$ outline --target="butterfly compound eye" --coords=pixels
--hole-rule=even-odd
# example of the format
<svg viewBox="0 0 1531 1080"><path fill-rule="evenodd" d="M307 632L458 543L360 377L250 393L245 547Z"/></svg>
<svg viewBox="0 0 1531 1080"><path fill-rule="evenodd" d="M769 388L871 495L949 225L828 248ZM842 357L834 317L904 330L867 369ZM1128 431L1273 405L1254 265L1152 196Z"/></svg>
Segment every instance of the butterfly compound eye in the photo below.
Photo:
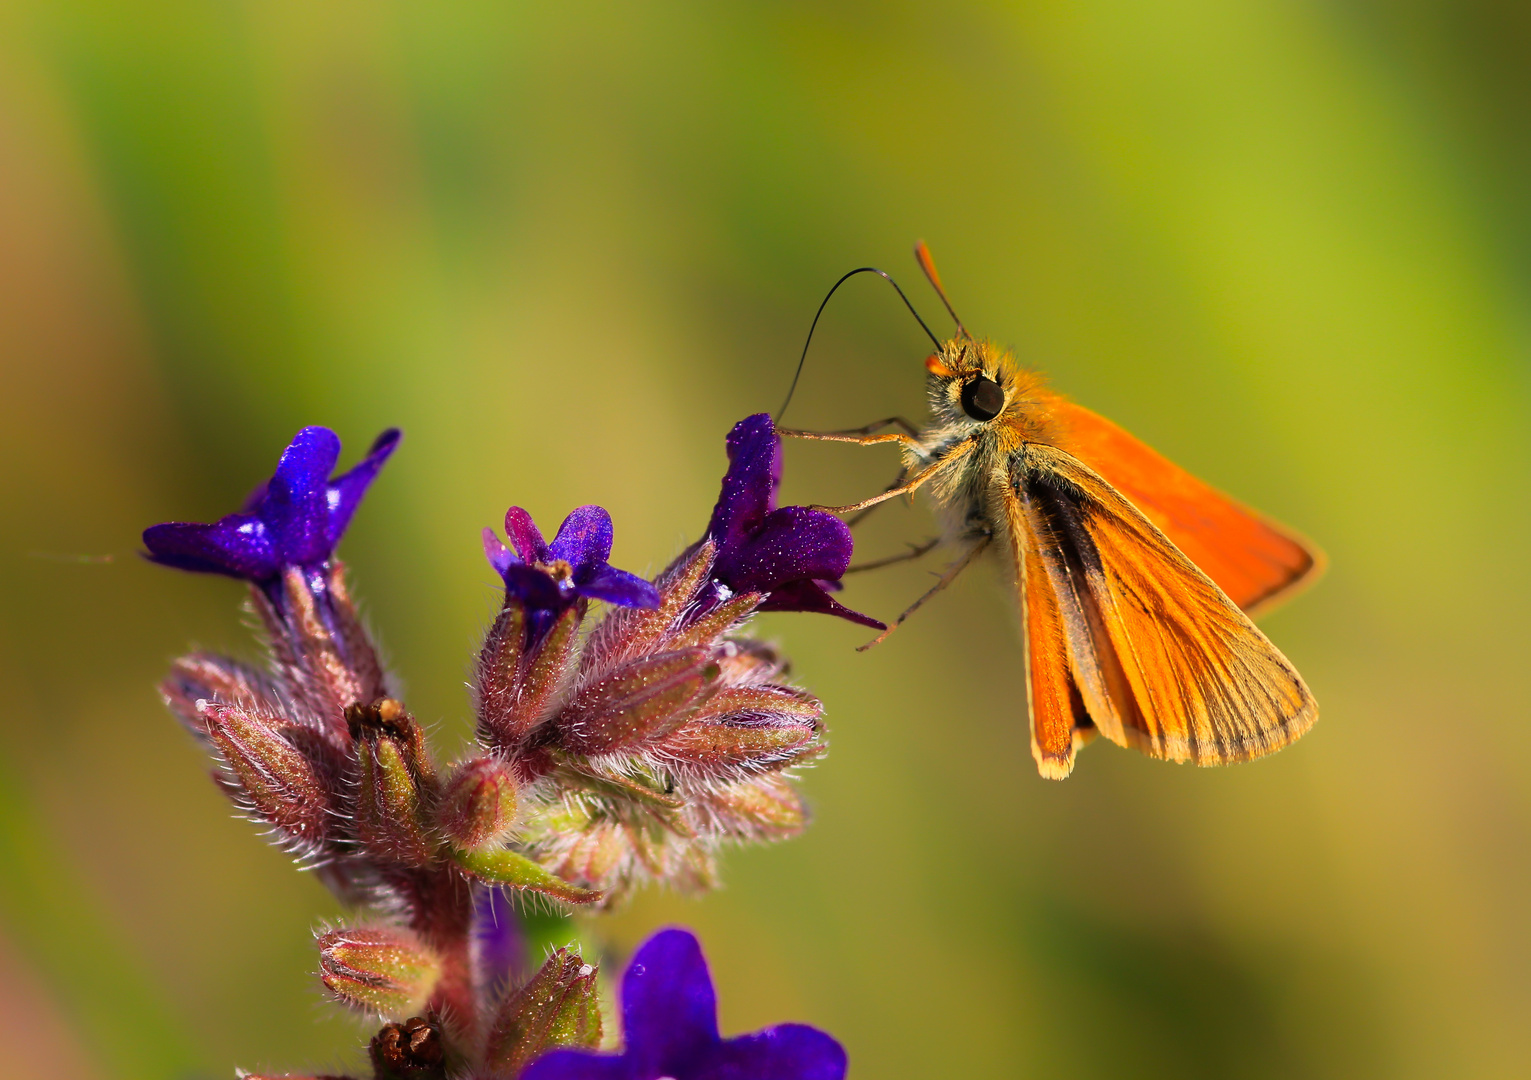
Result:
<svg viewBox="0 0 1531 1080"><path fill-rule="evenodd" d="M984 376L980 376L966 383L961 394L961 402L964 412L970 417L979 421L993 420L1004 408L1004 392L998 383Z"/></svg>

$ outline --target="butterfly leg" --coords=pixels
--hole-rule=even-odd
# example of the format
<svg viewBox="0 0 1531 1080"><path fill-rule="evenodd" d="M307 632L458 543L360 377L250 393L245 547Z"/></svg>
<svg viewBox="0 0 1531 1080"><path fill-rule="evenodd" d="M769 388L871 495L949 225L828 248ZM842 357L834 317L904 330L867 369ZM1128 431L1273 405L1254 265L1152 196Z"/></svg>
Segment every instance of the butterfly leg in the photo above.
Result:
<svg viewBox="0 0 1531 1080"><path fill-rule="evenodd" d="M882 493L856 503L840 506L814 505L810 508L838 515L860 511L905 494L911 495L937 474L950 469L969 454L975 445L971 440L954 445L944 456L930 464L905 481L887 489Z"/></svg>
<svg viewBox="0 0 1531 1080"><path fill-rule="evenodd" d="M857 651L865 651L880 643L895 631L911 615L935 595L950 585L987 547L991 540L991 535L982 535L973 541L972 545L962 557L945 571L937 582L908 608L884 631L870 642L858 647Z"/></svg>
<svg viewBox="0 0 1531 1080"><path fill-rule="evenodd" d="M910 561L922 557L939 545L942 537L935 537L924 543L918 544L911 544L908 552L849 567L844 573L847 574L880 568L906 561Z"/></svg>
<svg viewBox="0 0 1531 1080"><path fill-rule="evenodd" d="M905 418L894 416L871 423L860 428L823 432L812 432L800 429L777 428L777 433L782 436L829 441L855 442L864 445L890 441L900 441L917 437L919 430ZM891 433L868 438L890 426L901 427L906 435Z"/></svg>
<svg viewBox="0 0 1531 1080"><path fill-rule="evenodd" d="M846 521L847 526L853 529L876 509L876 505L862 510ZM896 491L902 487L908 475L908 468L903 468L893 482L883 491L887 492Z"/></svg>

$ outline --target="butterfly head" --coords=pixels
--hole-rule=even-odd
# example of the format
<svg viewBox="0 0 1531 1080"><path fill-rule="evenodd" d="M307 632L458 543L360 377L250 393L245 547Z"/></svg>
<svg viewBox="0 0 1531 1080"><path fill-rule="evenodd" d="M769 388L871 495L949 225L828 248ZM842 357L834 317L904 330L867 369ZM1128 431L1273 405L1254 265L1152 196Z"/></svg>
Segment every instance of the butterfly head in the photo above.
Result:
<svg viewBox="0 0 1531 1080"><path fill-rule="evenodd" d="M1015 365L1009 356L991 343L958 336L945 343L940 352L929 356L925 363L929 375L928 386L934 410L941 419L950 422L973 424L987 424L1003 414L1013 399L1016 379Z"/></svg>

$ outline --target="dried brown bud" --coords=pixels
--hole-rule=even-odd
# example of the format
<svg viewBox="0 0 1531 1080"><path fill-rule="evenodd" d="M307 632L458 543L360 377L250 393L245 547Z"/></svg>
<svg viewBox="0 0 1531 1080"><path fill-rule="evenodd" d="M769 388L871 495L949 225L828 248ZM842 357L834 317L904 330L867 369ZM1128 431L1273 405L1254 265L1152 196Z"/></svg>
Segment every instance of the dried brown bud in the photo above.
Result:
<svg viewBox="0 0 1531 1080"><path fill-rule="evenodd" d="M386 1024L371 1040L369 1052L378 1076L384 1080L435 1080L446 1077L445 1062L446 1058L444 1041L439 1026L418 1015L403 1022Z"/></svg>

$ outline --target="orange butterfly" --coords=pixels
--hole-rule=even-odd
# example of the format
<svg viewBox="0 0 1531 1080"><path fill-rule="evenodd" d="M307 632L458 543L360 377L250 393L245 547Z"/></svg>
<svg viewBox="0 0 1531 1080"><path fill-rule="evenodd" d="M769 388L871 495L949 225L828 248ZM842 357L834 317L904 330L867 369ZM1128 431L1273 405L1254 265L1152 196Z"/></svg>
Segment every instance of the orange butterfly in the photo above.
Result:
<svg viewBox="0 0 1531 1080"><path fill-rule="evenodd" d="M1097 734L1157 758L1214 765L1259 758L1294 741L1316 722L1317 703L1293 666L1246 614L1287 596L1319 575L1324 557L1312 545L1190 475L1106 419L1060 396L998 346L972 337L952 310L924 244L915 249L919 263L957 324L957 333L925 361L933 420L923 433L896 417L854 431L819 433L781 429L783 435L869 445L895 441L902 446L904 472L886 492L852 505L822 508L848 514L923 488L932 494L947 524L945 539L964 549L939 582L866 649L881 640L992 545L1000 550L1022 609L1033 756L1043 777L1068 777L1078 748ZM920 556L935 542L865 568ZM907 432L874 434L896 424Z"/></svg>

